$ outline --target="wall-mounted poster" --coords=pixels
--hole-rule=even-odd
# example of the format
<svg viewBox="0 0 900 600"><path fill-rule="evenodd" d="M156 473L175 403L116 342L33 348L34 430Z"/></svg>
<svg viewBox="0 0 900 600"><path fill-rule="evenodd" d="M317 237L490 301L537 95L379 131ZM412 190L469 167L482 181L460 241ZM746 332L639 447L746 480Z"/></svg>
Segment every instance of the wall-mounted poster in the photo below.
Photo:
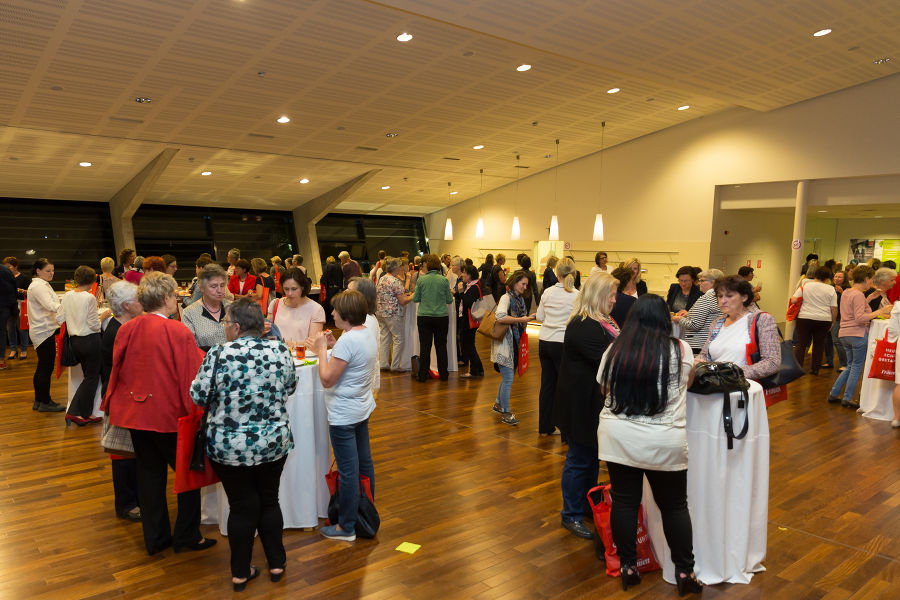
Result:
<svg viewBox="0 0 900 600"><path fill-rule="evenodd" d="M881 240L865 239L854 239L850 240L848 257L848 261L855 260L859 263L864 263L873 258L879 259L883 261L892 260L900 264L900 239Z"/></svg>

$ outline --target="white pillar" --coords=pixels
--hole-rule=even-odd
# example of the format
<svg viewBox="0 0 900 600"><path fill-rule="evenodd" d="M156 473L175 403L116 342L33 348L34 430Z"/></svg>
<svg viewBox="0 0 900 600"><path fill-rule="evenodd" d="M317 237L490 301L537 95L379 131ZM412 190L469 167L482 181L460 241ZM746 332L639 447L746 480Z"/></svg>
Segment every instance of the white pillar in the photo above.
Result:
<svg viewBox="0 0 900 600"><path fill-rule="evenodd" d="M805 255L804 245L806 213L809 180L802 180L797 183L793 232L791 246L791 258L788 279L789 277L788 287L789 297L794 294L796 284L803 264ZM795 321L788 321L786 325L784 334L786 339L790 339L793 335Z"/></svg>

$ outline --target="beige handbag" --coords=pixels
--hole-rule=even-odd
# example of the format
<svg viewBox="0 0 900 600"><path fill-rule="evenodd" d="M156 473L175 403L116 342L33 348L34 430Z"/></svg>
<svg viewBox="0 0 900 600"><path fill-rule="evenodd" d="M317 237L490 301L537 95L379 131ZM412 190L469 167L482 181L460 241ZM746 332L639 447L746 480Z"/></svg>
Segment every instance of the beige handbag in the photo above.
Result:
<svg viewBox="0 0 900 600"><path fill-rule="evenodd" d="M489 338L499 340L504 338L509 328L509 324L496 323L496 317L495 310L492 310L485 315L476 331Z"/></svg>

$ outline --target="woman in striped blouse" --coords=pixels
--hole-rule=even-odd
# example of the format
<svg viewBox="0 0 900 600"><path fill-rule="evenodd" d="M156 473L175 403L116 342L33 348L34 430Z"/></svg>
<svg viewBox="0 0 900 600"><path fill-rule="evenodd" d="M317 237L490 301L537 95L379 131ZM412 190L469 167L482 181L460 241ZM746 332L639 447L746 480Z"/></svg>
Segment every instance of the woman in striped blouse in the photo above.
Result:
<svg viewBox="0 0 900 600"><path fill-rule="evenodd" d="M687 341L695 355L699 354L706 343L709 336L709 328L712 323L722 316L714 289L716 283L724 278L724 273L717 269L708 269L699 274L699 288L703 295L696 301L689 311L682 310L672 316L673 323L677 324L682 328L683 338Z"/></svg>

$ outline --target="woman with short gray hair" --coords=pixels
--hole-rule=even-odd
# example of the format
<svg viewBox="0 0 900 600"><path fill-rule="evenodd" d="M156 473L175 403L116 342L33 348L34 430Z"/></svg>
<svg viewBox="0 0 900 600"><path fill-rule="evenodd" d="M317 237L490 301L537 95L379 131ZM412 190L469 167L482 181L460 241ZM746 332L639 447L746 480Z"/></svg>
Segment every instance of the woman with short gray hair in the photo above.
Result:
<svg viewBox="0 0 900 600"><path fill-rule="evenodd" d="M699 288L702 294L693 305L689 311L682 310L672 316L673 323L680 325L683 333L682 337L687 341L695 355L699 354L708 340L710 325L722 316L714 289L717 282L724 279L724 273L717 269L706 269L699 274Z"/></svg>
<svg viewBox="0 0 900 600"><path fill-rule="evenodd" d="M226 342L208 353L191 385L190 393L194 403L208 410L207 452L214 470L221 480L231 507L228 519L228 539L231 550L231 572L234 591L242 591L249 580L259 576L260 570L251 564L254 536L257 530L265 553L272 582L280 580L286 565L286 554L282 539L283 518L279 502L280 479L288 453L294 447L286 403L296 389L296 372L290 350L283 341L263 339L264 319L260 306L249 298L238 298L229 306L224 321Z"/></svg>
<svg viewBox="0 0 900 600"><path fill-rule="evenodd" d="M403 342L403 326L404 308L412 299L412 295L406 291L401 272L401 260L394 257L386 257L383 262L385 274L378 280L376 287L376 308L375 313L380 325L379 364L386 368L390 367L391 371L401 371L405 369L401 361L401 350Z"/></svg>
<svg viewBox="0 0 900 600"><path fill-rule="evenodd" d="M227 290L227 273L219 264L209 263L198 273L197 286L202 295L200 300L189 305L182 313L182 321L192 333L198 346L205 351L211 347L225 342L226 338L222 321L230 301L226 298Z"/></svg>

